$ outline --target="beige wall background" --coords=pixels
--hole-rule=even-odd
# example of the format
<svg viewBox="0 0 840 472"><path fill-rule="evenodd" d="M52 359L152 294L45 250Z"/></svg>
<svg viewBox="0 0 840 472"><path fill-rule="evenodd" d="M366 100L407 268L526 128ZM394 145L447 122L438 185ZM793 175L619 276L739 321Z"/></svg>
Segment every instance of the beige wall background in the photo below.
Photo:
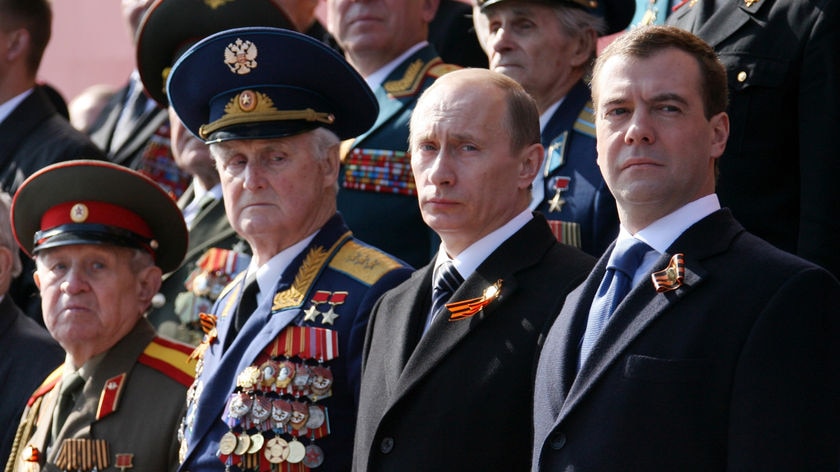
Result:
<svg viewBox="0 0 840 472"><path fill-rule="evenodd" d="M59 90L68 102L77 94L90 85L104 83L118 86L125 82L134 66L134 56L132 43L122 18L119 0L52 0L53 16L53 28L51 40L46 50L39 72L39 80L47 82Z"/></svg>

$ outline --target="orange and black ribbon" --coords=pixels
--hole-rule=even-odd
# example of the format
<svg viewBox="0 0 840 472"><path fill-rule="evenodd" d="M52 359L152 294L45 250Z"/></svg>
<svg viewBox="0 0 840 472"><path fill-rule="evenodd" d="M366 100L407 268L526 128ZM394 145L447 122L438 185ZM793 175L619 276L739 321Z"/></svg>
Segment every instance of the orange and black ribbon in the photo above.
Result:
<svg viewBox="0 0 840 472"><path fill-rule="evenodd" d="M498 298L501 292L502 280L498 279L495 284L485 289L482 297L449 303L444 306L451 312L449 321L456 321L470 317L479 312L493 301Z"/></svg>
<svg viewBox="0 0 840 472"><path fill-rule="evenodd" d="M674 290L678 288L683 284L685 272L684 254L678 253L673 256L670 261L668 266L662 270L651 274L652 281L657 292L660 293Z"/></svg>

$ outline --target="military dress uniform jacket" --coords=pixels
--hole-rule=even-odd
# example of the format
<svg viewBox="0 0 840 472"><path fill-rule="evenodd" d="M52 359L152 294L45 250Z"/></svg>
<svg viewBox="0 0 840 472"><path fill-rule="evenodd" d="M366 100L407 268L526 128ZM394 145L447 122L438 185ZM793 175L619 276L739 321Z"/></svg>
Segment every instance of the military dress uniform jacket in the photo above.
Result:
<svg viewBox="0 0 840 472"><path fill-rule="evenodd" d="M198 212L189 231L189 244L182 265L175 271L165 275L159 292L164 296L165 304L159 308L152 309L147 317L157 329L163 334L189 344L196 345L200 342L204 334L199 325L198 320L187 316L193 303L197 303L193 294L186 289L185 283L194 272L198 261L212 248L241 252L243 259L231 268L246 268L250 259L250 250L247 245L234 231L227 218L223 198L206 202ZM182 210L193 198L194 192L192 184L179 200L178 205ZM229 282L237 275L238 271L232 271L222 274ZM211 304L201 311L210 312ZM216 300L205 297L210 303ZM181 309L176 311L176 305Z"/></svg>
<svg viewBox="0 0 840 472"><path fill-rule="evenodd" d="M597 157L594 115L589 87L581 80L571 89L546 125L541 136L542 143L546 150L543 168L544 199L536 209L545 215L559 241L578 247L594 257L599 257L618 234L618 217L614 199L605 183L596 161Z"/></svg>
<svg viewBox="0 0 840 472"><path fill-rule="evenodd" d="M19 432L26 431L31 434L21 436L18 450L9 460L17 460L15 471L59 471L55 464L64 440L81 438L106 440L108 447L108 470L118 469L117 463L130 464L127 468L135 472L159 472L176 469L177 463L177 429L184 412L184 398L191 379L192 366L187 362L191 347L157 337L152 327L144 318L127 335L106 353L93 374L84 385L81 395L56 438L49 439L53 412L58 400L58 389L54 387L59 383L62 367L55 371L35 393L24 411ZM27 446L37 449L37 461L30 462L32 449Z"/></svg>
<svg viewBox="0 0 840 472"><path fill-rule="evenodd" d="M594 263L593 257L556 241L542 216L535 214L533 219L501 245L469 276L451 298L452 302L480 297L485 289L501 280L501 295L472 317L451 322L443 311L421 335L431 304L433 263L416 272L408 281L384 295L372 313L365 349L353 471L521 471L529 468L531 449L531 405L536 355L543 337L566 297L586 276Z"/></svg>
<svg viewBox="0 0 840 472"><path fill-rule="evenodd" d="M181 470L200 472L225 470L225 465L217 456L222 436L230 429L223 421L226 405L237 385L237 376L256 361L266 349L290 326L307 326L336 330L338 337L338 356L329 363L334 379L331 396L317 403L328 409L330 434L316 441L324 453L324 463L316 469L320 472L347 471L350 465L358 399L361 354L368 317L372 306L382 293L400 283L410 275L411 269L398 260L354 238L339 215L335 215L320 230L309 245L285 270L278 283L273 309L268 313L254 312L234 337L230 330L234 311L239 302L244 277L238 277L218 300L214 309L217 320L216 331L219 336L208 343L188 403ZM316 316L314 321L303 321L308 312L322 314L328 311L327 303L316 304L313 299L319 293L346 294L342 302L332 308L337 315L332 324L323 323L323 316Z"/></svg>
<svg viewBox="0 0 840 472"><path fill-rule="evenodd" d="M703 1L686 3L669 16L668 23L695 33L713 47L727 68L730 96L730 137L720 163L720 176L717 187L722 205L729 207L746 229L780 248L822 265L840 278L840 184L840 149L835 140L840 125L840 46L840 2L832 0L737 0L722 2ZM720 3L719 10L710 17L713 3Z"/></svg>
<svg viewBox="0 0 840 472"><path fill-rule="evenodd" d="M410 116L420 95L440 76L459 67L443 63L434 48L428 45L415 53L398 66L374 92L380 109L377 121L367 132L343 144L338 209L358 238L417 267L425 265L437 249L439 241L434 233L424 223L420 213L415 184L407 153Z"/></svg>
<svg viewBox="0 0 840 472"><path fill-rule="evenodd" d="M189 184L190 177L176 166L171 154L168 110L157 105L145 108L142 112L130 119L127 127L131 130L126 136L118 135L117 125L131 87L130 82L114 94L108 101L100 114L93 123L88 133L91 139L107 156L111 162L139 171L158 183L175 198L179 197ZM134 87L142 87L138 80ZM143 98L147 101L153 101L148 97Z"/></svg>
<svg viewBox="0 0 840 472"><path fill-rule="evenodd" d="M603 470L674 471L772 470L777 471L837 471L840 442L840 390L838 386L840 318L840 285L825 270L777 249L744 230L724 208L697 222L679 237L653 267L655 272L665 267L676 253L684 254L684 281L671 291L657 293L650 278L635 286L617 308L576 375L579 348L592 300L603 277L611 248L601 259L584 284L570 294L545 343L538 365L534 399L535 446L533 471L599 471Z"/></svg>
<svg viewBox="0 0 840 472"><path fill-rule="evenodd" d="M65 355L63 350L44 328L28 317L17 307L9 296L4 296L0 304L0 377L3 383L3 395L0 404L0 464L5 464L8 458L17 427L28 398L48 374L63 362Z"/></svg>
<svg viewBox="0 0 840 472"><path fill-rule="evenodd" d="M33 173L50 164L76 159L92 159L105 160L105 155L82 133L73 128L68 121L59 114L44 91L39 87L35 87L31 94L22 101L0 125L0 182L3 191L13 194L24 180Z"/></svg>

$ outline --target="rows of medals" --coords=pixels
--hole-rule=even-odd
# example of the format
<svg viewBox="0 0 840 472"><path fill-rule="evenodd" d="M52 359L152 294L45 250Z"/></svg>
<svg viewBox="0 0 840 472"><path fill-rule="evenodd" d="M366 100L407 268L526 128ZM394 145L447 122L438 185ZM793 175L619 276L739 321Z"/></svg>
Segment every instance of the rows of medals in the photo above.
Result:
<svg viewBox="0 0 840 472"><path fill-rule="evenodd" d="M294 357L277 355L276 342L274 350L270 345L256 361L237 375L237 386L227 402L224 418L229 430L220 440L218 457L229 468L235 466L244 471L263 472L296 472L317 468L324 462L324 452L315 442L330 433L328 409L317 403L332 394L333 375L327 362L334 356L325 357L322 350L306 347L296 350ZM304 338L310 338L308 331L321 335L329 330L316 328L294 327L290 331L304 332Z"/></svg>

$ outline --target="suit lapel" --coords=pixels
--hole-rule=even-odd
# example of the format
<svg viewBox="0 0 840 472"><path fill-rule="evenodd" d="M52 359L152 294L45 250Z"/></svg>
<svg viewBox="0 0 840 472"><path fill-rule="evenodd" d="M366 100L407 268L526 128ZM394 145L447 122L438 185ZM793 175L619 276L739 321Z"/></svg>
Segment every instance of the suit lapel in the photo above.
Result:
<svg viewBox="0 0 840 472"><path fill-rule="evenodd" d="M440 313L410 354L395 387L392 403L398 401L400 397L445 359L450 352L472 331L495 316L504 316L508 307L506 300L512 298L518 287L516 273L538 263L546 252L556 241L548 229L543 217L536 215L533 219L496 249L464 282L453 295L452 302L481 297L487 288L501 279L502 283L499 297L473 316L455 321L450 321L448 312ZM417 325L418 318L424 321L430 306L432 263L414 283L416 300L412 309L411 324Z"/></svg>
<svg viewBox="0 0 840 472"><path fill-rule="evenodd" d="M572 411L601 378L623 357L629 345L638 338L651 323L661 316L668 316L670 308L701 285L707 274L702 261L727 250L733 239L744 230L732 217L728 210L719 210L695 224L676 240L654 265L654 272L665 268L674 254L683 253L685 258L685 278L681 287L669 292L657 293L650 280L644 280L632 290L617 308L576 377L571 373L577 365L566 361L563 379L574 378L569 385L559 416L558 422ZM575 349L582 334L579 322L585 324L590 305L605 270L612 247L602 257L595 270L586 281L584 293L575 309L572 322L577 327L566 341L563 351L568 359L577 359L577 351L570 356L571 349Z"/></svg>

